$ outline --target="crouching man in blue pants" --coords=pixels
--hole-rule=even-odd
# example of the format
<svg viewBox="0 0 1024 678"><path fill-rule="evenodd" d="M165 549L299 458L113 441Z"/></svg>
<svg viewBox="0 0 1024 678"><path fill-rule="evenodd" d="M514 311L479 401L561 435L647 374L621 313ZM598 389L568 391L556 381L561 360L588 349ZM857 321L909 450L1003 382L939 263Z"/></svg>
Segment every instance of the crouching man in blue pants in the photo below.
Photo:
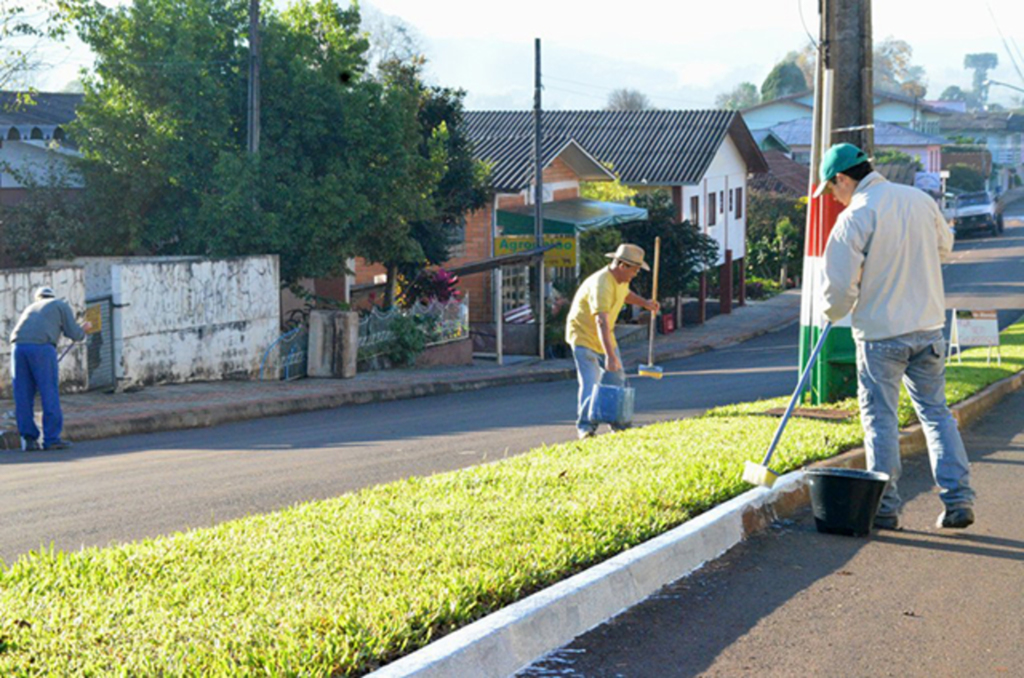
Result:
<svg viewBox="0 0 1024 678"><path fill-rule="evenodd" d="M81 341L92 325L87 321L80 326L76 321L71 307L65 300L56 298L51 287L41 287L35 291L35 301L24 310L10 337L13 348L11 370L17 423L24 451L67 449L70 443L61 439L63 420L59 397L59 376L56 346L62 334L75 341ZM34 420L34 404L37 391L41 399L43 411L43 441L40 445L40 431Z"/></svg>

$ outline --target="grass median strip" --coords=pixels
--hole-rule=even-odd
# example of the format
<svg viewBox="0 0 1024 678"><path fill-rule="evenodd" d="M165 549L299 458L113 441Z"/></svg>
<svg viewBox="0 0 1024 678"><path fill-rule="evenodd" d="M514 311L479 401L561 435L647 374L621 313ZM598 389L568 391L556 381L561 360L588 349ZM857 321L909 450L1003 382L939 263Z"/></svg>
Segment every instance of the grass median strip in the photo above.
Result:
<svg viewBox="0 0 1024 678"><path fill-rule="evenodd" d="M748 489L740 479L743 461L761 456L779 420L757 415L778 400L718 409L703 417L665 423L576 443L547 447L497 463L431 477L410 479L319 502L143 542L70 553L30 553L0 571L0 675L357 675L372 669L484 615L648 539ZM845 422L792 420L776 457L779 470L795 468L860 444L861 432L856 418ZM962 367L950 367L950 398L961 399L985 385L1024 368L1024 326L1016 325L1003 334L1003 366L985 366L982 351L968 355Z"/></svg>

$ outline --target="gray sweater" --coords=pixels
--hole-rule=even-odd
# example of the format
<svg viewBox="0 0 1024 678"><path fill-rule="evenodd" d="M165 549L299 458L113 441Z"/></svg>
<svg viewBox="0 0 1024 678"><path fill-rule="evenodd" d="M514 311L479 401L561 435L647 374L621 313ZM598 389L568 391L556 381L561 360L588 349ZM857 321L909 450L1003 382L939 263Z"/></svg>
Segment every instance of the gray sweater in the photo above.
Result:
<svg viewBox="0 0 1024 678"><path fill-rule="evenodd" d="M74 341L81 341L85 336L85 332L76 321L70 305L63 299L45 298L33 303L24 310L10 337L11 343L32 344L47 344L56 345L62 333Z"/></svg>

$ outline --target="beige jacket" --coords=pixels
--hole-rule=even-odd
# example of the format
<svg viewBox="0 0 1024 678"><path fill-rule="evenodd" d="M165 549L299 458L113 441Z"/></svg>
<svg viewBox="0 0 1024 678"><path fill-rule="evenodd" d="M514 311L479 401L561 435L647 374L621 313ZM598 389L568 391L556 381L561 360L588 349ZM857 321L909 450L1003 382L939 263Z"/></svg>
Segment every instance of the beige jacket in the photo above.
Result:
<svg viewBox="0 0 1024 678"><path fill-rule="evenodd" d="M916 188L891 183L875 171L859 182L849 205L839 216L825 249L824 288L825 316L836 322L852 310L853 335L859 341L881 340L917 331L943 328L945 321L945 300L941 264L953 247L953 234L933 199Z"/></svg>

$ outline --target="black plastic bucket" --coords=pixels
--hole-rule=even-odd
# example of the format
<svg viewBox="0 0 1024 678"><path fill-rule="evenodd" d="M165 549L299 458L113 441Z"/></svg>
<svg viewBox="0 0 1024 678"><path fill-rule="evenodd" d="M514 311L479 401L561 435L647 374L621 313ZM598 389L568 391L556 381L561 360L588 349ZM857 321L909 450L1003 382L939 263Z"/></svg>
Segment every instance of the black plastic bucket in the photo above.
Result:
<svg viewBox="0 0 1024 678"><path fill-rule="evenodd" d="M807 469L813 514L818 532L851 536L865 536L869 534L889 476L883 473L842 468Z"/></svg>

